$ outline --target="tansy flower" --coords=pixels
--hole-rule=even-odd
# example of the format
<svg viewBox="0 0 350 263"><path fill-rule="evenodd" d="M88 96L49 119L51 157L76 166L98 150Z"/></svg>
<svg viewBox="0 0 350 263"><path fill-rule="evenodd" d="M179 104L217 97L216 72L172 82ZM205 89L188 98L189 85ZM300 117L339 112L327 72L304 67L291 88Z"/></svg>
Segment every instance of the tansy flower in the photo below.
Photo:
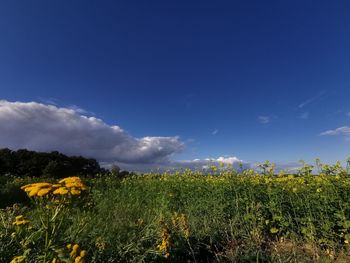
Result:
<svg viewBox="0 0 350 263"><path fill-rule="evenodd" d="M78 256L77 258L76 256L74 263L83 263L84 261L82 257Z"/></svg>
<svg viewBox="0 0 350 263"><path fill-rule="evenodd" d="M25 219L21 214L20 216L18 216L16 217L14 223L13 221L13 225L18 225L16 226L28 224L29 222L29 221Z"/></svg>
<svg viewBox="0 0 350 263"><path fill-rule="evenodd" d="M24 262L25 257L23 256L16 256L16 257L12 259L10 263L19 263Z"/></svg>
<svg viewBox="0 0 350 263"><path fill-rule="evenodd" d="M65 187L61 187L57 189L53 192L53 194L58 195L64 195L68 193L69 192L67 188Z"/></svg>
<svg viewBox="0 0 350 263"><path fill-rule="evenodd" d="M51 190L51 188L43 188L45 189L41 189L37 192L37 196L39 196L39 197L47 195Z"/></svg>
<svg viewBox="0 0 350 263"><path fill-rule="evenodd" d="M72 188L70 192L71 192L72 195L80 195L81 191L75 188Z"/></svg>
<svg viewBox="0 0 350 263"><path fill-rule="evenodd" d="M29 184L21 187L21 189L25 191L28 195L30 197L37 196L35 195L41 196L47 195L52 189L52 184L43 182L44 183L39 183ZM39 194L40 192L40 195Z"/></svg>
<svg viewBox="0 0 350 263"><path fill-rule="evenodd" d="M81 258L84 258L86 256L87 252L85 250L81 250L80 255Z"/></svg>

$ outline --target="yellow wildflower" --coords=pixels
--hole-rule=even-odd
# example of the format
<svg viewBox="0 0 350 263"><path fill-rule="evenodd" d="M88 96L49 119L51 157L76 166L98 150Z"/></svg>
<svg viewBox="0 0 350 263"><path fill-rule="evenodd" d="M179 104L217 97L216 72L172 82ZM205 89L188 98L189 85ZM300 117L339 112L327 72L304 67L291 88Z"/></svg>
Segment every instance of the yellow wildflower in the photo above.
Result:
<svg viewBox="0 0 350 263"><path fill-rule="evenodd" d="M16 256L16 257L12 259L10 263L17 263L24 262L25 257L23 256Z"/></svg>
<svg viewBox="0 0 350 263"><path fill-rule="evenodd" d="M21 189L27 192L28 196L31 197L38 195L38 196L42 196L47 194L51 191L52 187L52 184L43 182L44 183L39 183L29 184L21 187ZM41 193L40 194L40 195L37 194Z"/></svg>
<svg viewBox="0 0 350 263"><path fill-rule="evenodd" d="M80 257L83 258L85 257L87 253L86 250L81 250L80 253Z"/></svg>
<svg viewBox="0 0 350 263"><path fill-rule="evenodd" d="M79 248L79 246L80 245L76 244L72 247L72 251L73 251L77 252Z"/></svg>
<svg viewBox="0 0 350 263"><path fill-rule="evenodd" d="M83 263L84 261L82 257L78 256L77 258L76 256L74 263Z"/></svg>
<svg viewBox="0 0 350 263"><path fill-rule="evenodd" d="M65 187L61 187L57 189L53 192L53 194L58 195L64 195L68 193L69 192L67 188Z"/></svg>
<svg viewBox="0 0 350 263"><path fill-rule="evenodd" d="M81 191L75 188L72 188L70 192L71 192L72 195L80 195Z"/></svg>
<svg viewBox="0 0 350 263"><path fill-rule="evenodd" d="M47 195L51 190L51 188L43 188L45 189L41 189L37 192L37 196L39 196L39 197Z"/></svg>
<svg viewBox="0 0 350 263"><path fill-rule="evenodd" d="M157 246L160 252L164 253L166 258L168 258L170 255L169 251L171 243L170 239L171 237L167 226L162 222L161 221L162 226L161 231L161 237L162 239L161 244L160 244Z"/></svg>
<svg viewBox="0 0 350 263"><path fill-rule="evenodd" d="M18 225L16 226L28 224L29 222L29 221L25 219L21 214L20 216L18 216L16 217L14 223L13 221L13 225Z"/></svg>

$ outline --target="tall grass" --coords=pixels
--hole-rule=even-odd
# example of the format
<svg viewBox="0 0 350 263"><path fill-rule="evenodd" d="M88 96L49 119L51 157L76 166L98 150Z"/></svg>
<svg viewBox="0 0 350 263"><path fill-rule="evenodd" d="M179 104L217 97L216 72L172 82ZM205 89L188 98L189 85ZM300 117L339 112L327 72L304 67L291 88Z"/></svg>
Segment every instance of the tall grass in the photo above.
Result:
<svg viewBox="0 0 350 263"><path fill-rule="evenodd" d="M282 174L276 175L268 171L262 174L249 170L238 173L226 170L205 174L198 172L185 171L172 174L147 174L129 177L122 180L111 177L88 179L84 181L89 187L89 196L84 198L84 202L65 210L64 222L61 227L59 246L64 247L69 243L78 244L87 251L86 262L332 262L336 260L350 263L349 251L350 233L350 176L344 171L336 173L323 173L314 176L304 167L303 173L294 175ZM23 207L16 206L1 211L0 236L0 262L10 262L14 256L20 255L23 251L20 244L27 236L15 236L18 231L12 224L18 214L25 214L30 222L25 228L37 226L42 210L39 206Z"/></svg>

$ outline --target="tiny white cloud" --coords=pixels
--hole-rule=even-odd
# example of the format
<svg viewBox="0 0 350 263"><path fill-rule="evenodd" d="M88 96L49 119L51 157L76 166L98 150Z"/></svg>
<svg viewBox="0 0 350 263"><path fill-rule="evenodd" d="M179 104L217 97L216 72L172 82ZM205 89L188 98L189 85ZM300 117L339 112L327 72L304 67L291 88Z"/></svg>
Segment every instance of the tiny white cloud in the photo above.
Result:
<svg viewBox="0 0 350 263"><path fill-rule="evenodd" d="M216 130L212 131L212 135L216 135L219 131L218 129L214 129Z"/></svg>
<svg viewBox="0 0 350 263"><path fill-rule="evenodd" d="M262 124L267 124L271 122L271 117L269 116L258 116L258 121Z"/></svg>

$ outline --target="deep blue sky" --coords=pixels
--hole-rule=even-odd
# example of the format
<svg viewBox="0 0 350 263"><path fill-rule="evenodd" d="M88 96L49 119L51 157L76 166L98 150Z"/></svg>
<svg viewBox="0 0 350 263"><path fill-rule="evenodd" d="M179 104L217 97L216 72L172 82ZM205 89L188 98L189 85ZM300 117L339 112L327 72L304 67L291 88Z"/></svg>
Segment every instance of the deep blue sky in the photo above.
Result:
<svg viewBox="0 0 350 263"><path fill-rule="evenodd" d="M270 160L280 162L296 161L302 158L309 161L319 157L330 162L350 156L350 143L342 136L319 136L323 132L350 124L350 1L344 1L111 1L21 1L9 0L0 2L0 99L12 101L37 101L45 103L53 102L63 107L75 105L93 113L107 123L118 125L136 137L153 136L178 136L188 145L183 153L175 158L182 159L214 157L227 155L235 156L248 161Z"/></svg>

